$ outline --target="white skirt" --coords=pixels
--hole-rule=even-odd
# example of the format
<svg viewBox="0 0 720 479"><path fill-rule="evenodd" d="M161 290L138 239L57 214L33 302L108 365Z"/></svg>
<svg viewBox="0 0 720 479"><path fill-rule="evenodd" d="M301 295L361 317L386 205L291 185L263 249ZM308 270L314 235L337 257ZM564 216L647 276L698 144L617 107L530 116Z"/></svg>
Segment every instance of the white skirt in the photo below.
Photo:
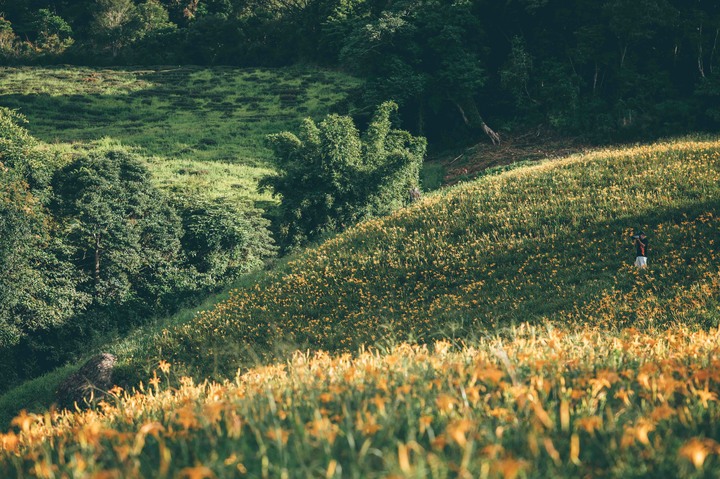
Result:
<svg viewBox="0 0 720 479"><path fill-rule="evenodd" d="M647 257L643 256L637 256L635 262L635 266L639 268L645 268L647 265Z"/></svg>

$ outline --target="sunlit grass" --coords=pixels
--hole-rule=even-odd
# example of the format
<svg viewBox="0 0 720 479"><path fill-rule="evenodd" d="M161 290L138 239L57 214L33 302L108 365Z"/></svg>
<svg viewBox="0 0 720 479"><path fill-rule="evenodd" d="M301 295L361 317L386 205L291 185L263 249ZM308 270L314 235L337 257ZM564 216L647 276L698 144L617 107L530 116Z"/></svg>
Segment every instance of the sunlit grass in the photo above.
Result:
<svg viewBox="0 0 720 479"><path fill-rule="evenodd" d="M17 109L29 119L28 129L33 135L62 152L85 149L98 143L111 142L135 149L138 154L151 159L154 173L160 184L177 188L186 186L190 192L203 189L212 196L245 197L263 201L269 198L256 192L257 179L269 173L271 152L264 143L266 135L286 130L296 130L305 116L320 119L346 98L349 91L357 86L357 80L343 74L311 68L258 69L175 67L97 69L93 68L61 66L57 67L0 67L0 105ZM201 178L204 171L210 171L209 177Z"/></svg>

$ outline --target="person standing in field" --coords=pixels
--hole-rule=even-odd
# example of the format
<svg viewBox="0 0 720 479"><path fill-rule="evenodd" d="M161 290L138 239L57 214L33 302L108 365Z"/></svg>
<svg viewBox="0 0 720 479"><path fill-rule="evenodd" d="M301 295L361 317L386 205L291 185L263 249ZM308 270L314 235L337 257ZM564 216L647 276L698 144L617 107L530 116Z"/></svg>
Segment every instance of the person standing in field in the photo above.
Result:
<svg viewBox="0 0 720 479"><path fill-rule="evenodd" d="M647 258L648 248L649 242L647 237L642 230L632 237L636 248L636 255L635 266L639 268L643 269L647 267Z"/></svg>

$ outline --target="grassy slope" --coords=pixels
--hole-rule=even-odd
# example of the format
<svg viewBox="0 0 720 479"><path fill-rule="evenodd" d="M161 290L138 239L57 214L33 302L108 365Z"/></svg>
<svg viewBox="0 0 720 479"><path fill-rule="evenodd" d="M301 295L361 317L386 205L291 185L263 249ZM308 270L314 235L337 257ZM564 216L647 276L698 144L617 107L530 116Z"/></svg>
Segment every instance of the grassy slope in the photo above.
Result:
<svg viewBox="0 0 720 479"><path fill-rule="evenodd" d="M684 322L705 326L718 325L718 236L720 197L720 143L679 142L617 151L599 152L514 170L447 190L387 218L364 223L304 255L251 288L235 290L230 299L182 326L169 329L155 339L166 358L202 376L231 374L253 356L272 357L283 344L349 351L389 335L399 339L429 340L454 334L462 337L522 322L552 320L564 325L586 323L611 328ZM651 239L650 270L640 273L633 268L634 251L629 236L634 227L648 230Z"/></svg>
<svg viewBox="0 0 720 479"><path fill-rule="evenodd" d="M272 171L267 163L271 153L263 143L267 134L296 129L303 117L322 118L358 84L353 78L337 73L308 68L266 69L163 67L140 69L101 69L63 66L52 68L0 68L0 105L18 109L28 117L30 132L59 151L69 153L84 150L98 144L117 143L134 148L147 158L159 183L169 188L178 188L218 196L267 200L267 195L259 195L255 190L257 180Z"/></svg>
<svg viewBox="0 0 720 479"><path fill-rule="evenodd" d="M282 354L287 344L333 351L353 351L361 345L380 345L408 339L426 342L456 338L467 344L449 352L446 342L429 351L401 345L384 354L311 359L298 355L291 363L252 369L229 384L194 387L187 381L178 391L128 397L102 412L53 419L56 428L48 433L47 419L21 418L15 424L25 428L25 460L38 455L66 471L78 466L78 458L62 463L58 449L48 449L45 436L57 435L68 459L76 452L93 467L151 474L168 468L169 475L209 472L227 478L246 468L253 475L319 475L351 477L415 476L445 477L464 470L472 476L511 477L670 475L710 476L717 467L720 378L717 374L720 338L702 330L720 325L720 216L720 141L685 141L581 155L489 176L428 197L415 206L383 219L364 223L292 261L193 319L143 338L142 348L126 348L121 358L125 371L152 368L161 357L172 361L170 377L191 372L199 377L230 375L240 366ZM650 232L650 270L640 273L631 266L634 254L627 235L638 226ZM8 455L2 467L30 469L30 463ZM16 450L14 433L3 437L6 449Z"/></svg>

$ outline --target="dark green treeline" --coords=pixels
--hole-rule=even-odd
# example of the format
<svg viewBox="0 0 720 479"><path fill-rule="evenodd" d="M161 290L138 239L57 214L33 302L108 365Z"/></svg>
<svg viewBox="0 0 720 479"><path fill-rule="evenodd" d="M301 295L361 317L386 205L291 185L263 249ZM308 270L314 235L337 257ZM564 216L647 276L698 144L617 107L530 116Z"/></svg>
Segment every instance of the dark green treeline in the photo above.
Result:
<svg viewBox="0 0 720 479"><path fill-rule="evenodd" d="M720 51L720 3L708 0L587 0L565 1L539 0L42 0L0 0L0 53L6 63L67 63L105 65L170 64L277 66L306 62L347 69L369 80L356 97L358 109L369 114L381 101L392 100L400 104L405 128L434 140L454 140L480 135L489 128L509 130L543 125L560 132L602 141L639 139L717 128L720 122Z"/></svg>

